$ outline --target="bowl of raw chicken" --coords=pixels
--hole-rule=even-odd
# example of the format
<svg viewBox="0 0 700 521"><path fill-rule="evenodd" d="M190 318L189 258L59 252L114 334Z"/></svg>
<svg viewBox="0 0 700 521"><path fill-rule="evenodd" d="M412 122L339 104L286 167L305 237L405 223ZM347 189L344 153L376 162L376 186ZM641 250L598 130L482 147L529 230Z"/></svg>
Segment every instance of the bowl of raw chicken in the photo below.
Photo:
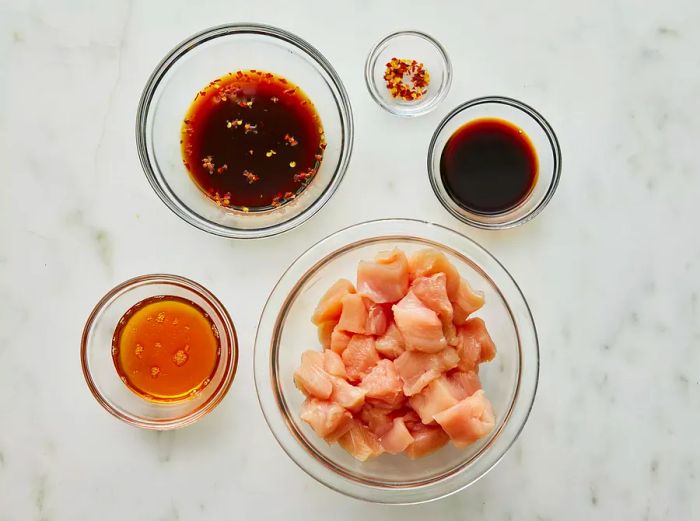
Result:
<svg viewBox="0 0 700 521"><path fill-rule="evenodd" d="M434 500L467 487L488 472L506 453L524 426L535 398L539 367L537 335L530 310L518 286L503 266L481 246L453 230L423 221L391 219L363 223L341 230L314 245L289 266L273 290L262 313L255 344L255 384L266 421L282 448L304 471L327 486L349 496L380 503L408 504Z"/></svg>

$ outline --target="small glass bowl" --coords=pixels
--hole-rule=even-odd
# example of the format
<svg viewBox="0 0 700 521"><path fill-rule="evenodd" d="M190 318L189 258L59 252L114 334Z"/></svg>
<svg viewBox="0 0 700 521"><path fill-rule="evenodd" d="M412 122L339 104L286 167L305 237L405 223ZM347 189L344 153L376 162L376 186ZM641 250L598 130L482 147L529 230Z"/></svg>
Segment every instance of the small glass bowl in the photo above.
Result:
<svg viewBox="0 0 700 521"><path fill-rule="evenodd" d="M408 117L418 116L426 114L433 110L446 96L450 88L452 77L452 67L445 49L432 37L424 33L416 31L400 31L392 34L383 39L373 48L368 56L365 67L365 78L367 87L372 98L383 108L392 114ZM387 88L384 76L387 64L392 58L407 59L414 59L423 64L430 77L430 81L425 95L416 101L406 101L393 97Z"/></svg>
<svg viewBox="0 0 700 521"><path fill-rule="evenodd" d="M236 238L256 238L274 235L298 226L317 212L328 201L340 184L349 163L353 141L353 121L349 98L337 73L321 53L305 41L290 33L270 26L251 24L230 24L207 29L182 42L161 61L147 82L138 107L136 127L137 148L146 177L161 200L177 215L195 227L217 235ZM322 122L327 144L320 167L312 182L292 201L278 208L265 211L245 212L219 206L199 189L182 163L180 134L183 119L196 93L212 81L230 72L247 69L270 71L288 79L300 87L314 104Z"/></svg>
<svg viewBox="0 0 700 521"><path fill-rule="evenodd" d="M561 169L561 152L557 138L552 128L542 115L526 104L507 97L490 96L472 100L458 106L444 118L437 128L430 143L427 161L428 171L432 188L443 206L456 217L465 223L484 229L507 229L524 223L532 219L542 211L554 194L559 181ZM522 129L529 138L535 150L538 161L538 172L535 185L527 196L521 203L507 211L495 214L484 214L471 211L461 206L451 198L445 186L440 171L440 163L443 149L454 132L467 123L481 118L493 118L505 120Z"/></svg>
<svg viewBox="0 0 700 521"><path fill-rule="evenodd" d="M97 304L91 313L84 327L81 344L81 364L88 387L96 399L109 413L131 425L152 430L168 430L182 427L192 424L214 409L226 394L234 378L237 366L238 348L236 333L232 320L220 301L204 287L186 278L173 275L156 274L140 276L123 282L107 293ZM218 331L220 344L219 363L209 384L191 398L174 402L151 402L138 396L126 386L117 373L112 356L112 338L120 318L135 304L147 298L161 295L182 297L199 305L209 316Z"/></svg>
<svg viewBox="0 0 700 521"><path fill-rule="evenodd" d="M282 276L269 297L260 320L255 344L254 363L255 384L262 409L271 431L287 454L307 473L328 487L347 495L372 502L402 504L426 502L451 494L475 482L496 464L514 442L527 420L536 393L539 367L538 341L531 313L520 289L502 265L484 249L466 237L441 226L417 220L391 219L362 223L337 232L316 244L299 257ZM317 331L310 318L322 294L341 277L354 279L359 260L373 258L377 252L398 247L409 253L428 247L442 251L474 288L485 292L486 304L478 313L486 322L498 349L495 361L481 367L479 378L495 410L496 426L489 436L465 449L458 449L451 444L426 457L413 461L403 456L384 455L363 463L357 461L336 444L329 445L298 417L305 396L294 386L293 374L300 362L301 352L318 346Z"/></svg>

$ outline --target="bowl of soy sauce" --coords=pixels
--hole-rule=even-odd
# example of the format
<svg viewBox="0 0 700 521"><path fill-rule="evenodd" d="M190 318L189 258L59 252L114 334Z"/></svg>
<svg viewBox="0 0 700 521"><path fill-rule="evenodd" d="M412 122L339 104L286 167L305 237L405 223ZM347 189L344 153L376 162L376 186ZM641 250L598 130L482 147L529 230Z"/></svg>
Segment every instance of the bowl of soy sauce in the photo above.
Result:
<svg viewBox="0 0 700 521"><path fill-rule="evenodd" d="M456 217L467 224L486 229L505 229L525 223L541 212L555 192L561 173L561 152L555 133L544 117L528 105L510 98L493 96L475 99L457 107L445 117L436 130L430 144L428 158L428 169L432 187L443 206Z"/></svg>

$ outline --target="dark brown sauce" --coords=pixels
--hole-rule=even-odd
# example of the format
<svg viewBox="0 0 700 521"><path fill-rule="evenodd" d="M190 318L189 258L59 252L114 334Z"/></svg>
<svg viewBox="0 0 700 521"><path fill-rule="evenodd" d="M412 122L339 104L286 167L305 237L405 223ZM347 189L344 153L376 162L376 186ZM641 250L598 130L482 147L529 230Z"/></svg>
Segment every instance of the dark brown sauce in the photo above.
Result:
<svg viewBox="0 0 700 521"><path fill-rule="evenodd" d="M460 206L469 211L482 214L500 214L514 208L527 198L536 183L538 170L538 159L533 145L524 131L507 121L494 118L484 118L469 122L457 129L447 142L442 152L440 163L440 171L443 183L450 197Z"/></svg>
<svg viewBox="0 0 700 521"><path fill-rule="evenodd" d="M264 210L284 204L295 198L311 181L319 168L325 146L322 124L313 104L299 88L284 78L267 72L251 70L231 73L212 82L198 93L188 111L183 124L181 143L184 164L198 186L219 205L246 211Z"/></svg>

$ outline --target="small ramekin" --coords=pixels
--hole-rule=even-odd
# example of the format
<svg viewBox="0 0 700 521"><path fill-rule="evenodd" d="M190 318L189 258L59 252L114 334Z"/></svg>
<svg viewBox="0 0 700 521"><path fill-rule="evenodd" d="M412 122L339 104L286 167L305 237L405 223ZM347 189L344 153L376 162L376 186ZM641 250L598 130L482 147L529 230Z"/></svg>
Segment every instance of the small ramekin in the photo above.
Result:
<svg viewBox="0 0 700 521"><path fill-rule="evenodd" d="M108 292L97 304L88 318L83 331L81 346L81 365L88 387L97 401L112 415L133 426L155 430L166 430L179 428L192 424L213 410L222 400L230 387L236 373L238 354L238 346L235 328L230 316L220 301L208 290L194 281L174 275L156 274L141 276L125 281ZM126 386L117 373L112 356L112 337L120 318L135 304L147 298L162 295L177 296L190 300L201 307L209 316L215 326L219 336L220 346L219 362L209 384L192 397L174 402L151 402L137 395Z"/></svg>
<svg viewBox="0 0 700 521"><path fill-rule="evenodd" d="M552 128L542 115L526 104L511 98L496 96L490 96L475 99L459 105L444 118L435 131L429 146L427 165L431 185L440 202L453 216L470 225L485 229L507 229L524 223L532 219L541 212L553 196L559 182L561 170L561 152L557 138ZM502 213L484 214L471 211L461 206L453 200L445 186L440 171L440 163L443 150L450 137L461 127L469 122L484 118L493 118L505 120L517 126L526 133L535 149L538 160L538 173L535 185L525 199L518 205Z"/></svg>

